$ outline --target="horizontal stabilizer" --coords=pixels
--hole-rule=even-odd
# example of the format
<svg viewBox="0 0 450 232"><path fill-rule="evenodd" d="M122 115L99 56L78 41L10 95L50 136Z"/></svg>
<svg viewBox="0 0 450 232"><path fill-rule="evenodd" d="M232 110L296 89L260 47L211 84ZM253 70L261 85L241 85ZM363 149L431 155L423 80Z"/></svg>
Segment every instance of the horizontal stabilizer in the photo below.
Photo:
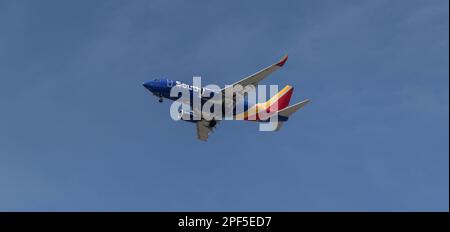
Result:
<svg viewBox="0 0 450 232"><path fill-rule="evenodd" d="M282 110L278 111L278 116L281 117L285 118L285 119L281 121L271 122L273 129L273 130L278 131L282 126L284 122L285 121L293 114L308 103L311 101L308 99L290 106Z"/></svg>
<svg viewBox="0 0 450 232"><path fill-rule="evenodd" d="M280 116L287 117L287 118L297 111L298 110L304 106L311 101L308 99L303 101L292 105L278 112L279 117Z"/></svg>

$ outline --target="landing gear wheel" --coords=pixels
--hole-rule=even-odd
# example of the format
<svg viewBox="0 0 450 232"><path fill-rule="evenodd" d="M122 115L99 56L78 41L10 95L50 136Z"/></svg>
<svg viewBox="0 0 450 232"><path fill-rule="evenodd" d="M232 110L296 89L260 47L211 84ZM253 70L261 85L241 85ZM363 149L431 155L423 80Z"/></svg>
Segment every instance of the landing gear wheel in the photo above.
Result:
<svg viewBox="0 0 450 232"><path fill-rule="evenodd" d="M163 102L163 98L161 97L160 96L159 102L162 103Z"/></svg>

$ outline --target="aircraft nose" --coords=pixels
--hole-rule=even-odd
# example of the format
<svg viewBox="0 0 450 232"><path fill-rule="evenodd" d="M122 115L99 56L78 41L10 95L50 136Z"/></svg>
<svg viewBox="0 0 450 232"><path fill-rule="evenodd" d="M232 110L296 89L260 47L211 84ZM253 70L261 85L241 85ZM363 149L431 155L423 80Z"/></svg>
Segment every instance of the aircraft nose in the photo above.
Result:
<svg viewBox="0 0 450 232"><path fill-rule="evenodd" d="M151 82L149 81L144 81L142 84L144 87L150 90L151 90L152 86Z"/></svg>

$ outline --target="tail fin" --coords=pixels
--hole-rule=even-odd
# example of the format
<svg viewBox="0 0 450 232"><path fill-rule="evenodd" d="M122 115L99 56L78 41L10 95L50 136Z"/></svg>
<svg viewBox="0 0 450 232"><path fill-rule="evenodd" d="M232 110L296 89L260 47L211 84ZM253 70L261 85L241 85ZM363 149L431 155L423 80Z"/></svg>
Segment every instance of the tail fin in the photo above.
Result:
<svg viewBox="0 0 450 232"><path fill-rule="evenodd" d="M264 103L260 103L260 107L268 112L275 112L282 109L286 108L289 104L293 91L294 87L287 85L270 99L266 102Z"/></svg>

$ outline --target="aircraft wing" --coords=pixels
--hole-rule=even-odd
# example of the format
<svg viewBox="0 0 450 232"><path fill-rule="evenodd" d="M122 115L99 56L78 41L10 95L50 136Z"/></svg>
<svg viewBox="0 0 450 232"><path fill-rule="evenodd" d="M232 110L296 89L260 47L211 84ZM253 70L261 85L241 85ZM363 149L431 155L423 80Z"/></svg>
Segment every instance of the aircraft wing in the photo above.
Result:
<svg viewBox="0 0 450 232"><path fill-rule="evenodd" d="M284 65L288 58L286 54L280 61L265 68L233 84L232 86L241 85L245 88L245 86L250 85L256 85L262 80L275 71ZM222 89L224 95L224 90L227 88L223 88L225 89Z"/></svg>
<svg viewBox="0 0 450 232"><path fill-rule="evenodd" d="M237 85L241 85L244 88L249 85L257 85L260 81L264 79L269 75L284 65L288 58L286 54L280 61L269 66L233 84L221 90L222 94L223 102L227 102L225 100L226 96L225 91L228 89L233 87ZM233 109L235 105L238 100L242 97L243 97L243 93L241 92L237 92L233 97L231 103L233 103L224 107Z"/></svg>

